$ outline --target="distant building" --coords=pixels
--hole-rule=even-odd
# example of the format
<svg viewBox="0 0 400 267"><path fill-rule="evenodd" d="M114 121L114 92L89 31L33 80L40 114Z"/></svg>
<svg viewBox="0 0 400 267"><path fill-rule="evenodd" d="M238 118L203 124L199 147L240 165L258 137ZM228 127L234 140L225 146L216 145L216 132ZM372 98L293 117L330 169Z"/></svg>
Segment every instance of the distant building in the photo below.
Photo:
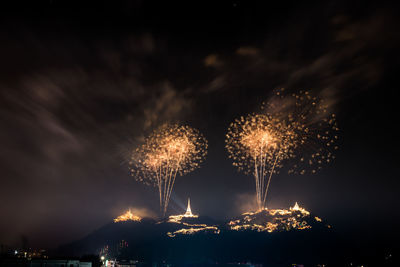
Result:
<svg viewBox="0 0 400 267"><path fill-rule="evenodd" d="M90 262L82 262L78 260L63 260L41 259L28 260L24 259L5 259L7 260L0 261L0 266L14 267L18 266L25 267L92 267L92 263Z"/></svg>
<svg viewBox="0 0 400 267"><path fill-rule="evenodd" d="M244 263L239 262L237 263L228 263L227 265L230 267L236 266L247 267L263 267L263 264L255 264L250 262Z"/></svg>
<svg viewBox="0 0 400 267"><path fill-rule="evenodd" d="M90 262L81 262L78 260L32 260L28 266L31 267L92 267L92 263Z"/></svg>
<svg viewBox="0 0 400 267"><path fill-rule="evenodd" d="M46 250L42 249L39 249L39 250L28 248L30 249L25 250L17 249L14 251L13 256L19 258L25 258L29 260L34 259L48 259L48 257L46 254Z"/></svg>
<svg viewBox="0 0 400 267"><path fill-rule="evenodd" d="M115 266L116 267L138 267L139 265L135 262L117 262Z"/></svg>

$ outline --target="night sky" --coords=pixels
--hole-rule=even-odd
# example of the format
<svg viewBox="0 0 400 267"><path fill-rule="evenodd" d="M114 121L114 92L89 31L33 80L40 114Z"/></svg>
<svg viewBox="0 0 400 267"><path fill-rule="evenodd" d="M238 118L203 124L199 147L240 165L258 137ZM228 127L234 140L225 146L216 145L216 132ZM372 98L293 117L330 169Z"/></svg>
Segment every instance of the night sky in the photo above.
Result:
<svg viewBox="0 0 400 267"><path fill-rule="evenodd" d="M0 243L19 246L24 236L32 247L53 247L80 238L109 222L130 207L141 215L156 216L159 212L157 189L142 185L129 175L128 163L131 151L155 128L165 122L177 122L190 125L202 132L209 142L209 153L201 168L177 180L169 209L170 214L181 213L189 196L195 213L219 219L230 218L248 209L255 191L253 178L238 172L227 157L224 140L229 123L241 115L260 111L261 104L270 97L274 89L283 88L292 91L307 89L326 98L337 115L340 132L340 146L334 162L315 175L288 175L283 172L272 179L268 207L285 209L298 201L301 206L325 219L340 233L358 238L362 236L383 242L395 239L395 228L399 219L399 186L398 77L396 69L399 58L399 25L397 7L382 3L319 1L312 3L279 1L261 4L250 1L188 1L181 3L146 1L98 1L85 5L78 1L35 1L35 4L0 7Z"/></svg>

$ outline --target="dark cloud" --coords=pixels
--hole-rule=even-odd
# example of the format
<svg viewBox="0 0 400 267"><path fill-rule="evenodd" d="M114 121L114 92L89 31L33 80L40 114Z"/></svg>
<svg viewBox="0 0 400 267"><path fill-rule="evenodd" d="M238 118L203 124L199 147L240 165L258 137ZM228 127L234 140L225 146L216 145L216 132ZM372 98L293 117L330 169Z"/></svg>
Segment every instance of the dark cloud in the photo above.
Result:
<svg viewBox="0 0 400 267"><path fill-rule="evenodd" d="M215 71L215 78L209 82L209 88L222 88L245 87L249 90L262 86L267 90L277 88L323 90L325 94L338 98L336 94L341 95L342 99L356 95L374 86L380 81L385 70L385 64L382 54L393 49L398 40L395 36L394 17L390 14L377 12L359 19L349 18L344 15L328 17L320 22L325 27L315 28L303 22L299 22L297 26L290 25L282 26L279 33L263 40L262 44L257 47L247 46L240 47L234 52L237 54L223 52L219 55L215 54L208 56L208 60L217 58L226 64ZM316 46L315 52L311 50ZM299 32L294 34L293 30Z"/></svg>
<svg viewBox="0 0 400 267"><path fill-rule="evenodd" d="M143 210L145 202L133 203L131 199L139 199L143 197L134 189L135 196L130 196L130 188L118 200L114 194L127 183L131 184L126 165L131 149L142 139L144 134L165 121L177 121L183 118L182 114L188 115L191 105L191 100L185 96L185 91L179 91L166 79L162 78L148 82L145 71L146 65L144 57L153 53L156 45L149 34L143 37L130 38L122 44L122 49L110 48L110 45L96 45L96 52L88 59L82 60L82 54L87 48L82 44L75 43L70 51L71 42L64 44L50 44L45 41L35 41L38 47L50 47L63 57L65 52L71 55L67 63L61 58L60 67L50 67L52 59L45 55L40 59L46 63L38 68L33 68L24 73L18 73L12 82L1 84L1 102L0 115L2 119L1 160L3 175L3 185L1 191L2 201L8 201L11 206L3 208L7 219L2 221L3 237L5 242L9 242L22 234L32 233L33 242L45 235L45 230L60 221L70 224L71 228L64 233L55 233L54 237L62 240L74 229L74 225L83 225L80 235L89 230L95 225L101 225L132 204ZM17 60L20 49L12 50ZM85 214L97 219L86 221ZM92 67L92 60L101 62ZM35 54L43 51L33 49ZM24 45L32 45L28 41Z"/></svg>

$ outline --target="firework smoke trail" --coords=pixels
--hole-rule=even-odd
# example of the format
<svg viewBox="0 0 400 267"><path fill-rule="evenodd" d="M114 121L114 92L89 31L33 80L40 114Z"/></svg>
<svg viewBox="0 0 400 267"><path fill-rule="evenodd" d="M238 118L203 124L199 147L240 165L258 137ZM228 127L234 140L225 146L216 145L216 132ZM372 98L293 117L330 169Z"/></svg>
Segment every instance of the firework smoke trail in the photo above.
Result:
<svg viewBox="0 0 400 267"><path fill-rule="evenodd" d="M141 146L136 149L132 155L130 166L131 173L137 180L146 184L155 184L158 188L160 209L163 216L165 216L173 188L177 175L184 175L198 168L205 157L207 152L207 140L196 130L188 126L181 126L174 124L172 125L164 125L152 133Z"/></svg>
<svg viewBox="0 0 400 267"><path fill-rule="evenodd" d="M262 106L263 114L253 114L237 119L230 125L226 138L226 147L230 157L233 161L233 165L246 174L253 175L255 179L257 204L259 209L266 209L266 202L272 175L278 173L285 163L289 173L305 174L310 169L312 174L321 169L324 163L328 163L334 158L332 149L337 149L336 141L339 137L335 133L338 129L336 123L335 114L331 114L323 99L311 96L309 92L305 91L285 96L282 94L283 90L279 90L274 97Z"/></svg>

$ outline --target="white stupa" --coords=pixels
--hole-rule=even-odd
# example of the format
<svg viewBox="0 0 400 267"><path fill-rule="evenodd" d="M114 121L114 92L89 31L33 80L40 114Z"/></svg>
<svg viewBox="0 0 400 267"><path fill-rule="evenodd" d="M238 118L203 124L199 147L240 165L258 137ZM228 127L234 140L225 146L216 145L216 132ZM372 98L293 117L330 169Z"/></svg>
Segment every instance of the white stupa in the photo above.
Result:
<svg viewBox="0 0 400 267"><path fill-rule="evenodd" d="M173 215L169 216L168 222L179 222L184 218L197 218L198 216L199 215L194 215L191 210L190 203L190 198L188 198L188 203L187 208L185 213L180 215Z"/></svg>
<svg viewBox="0 0 400 267"><path fill-rule="evenodd" d="M194 216L191 211L190 202L190 198L188 198L188 203L186 213L185 211L184 217L194 217Z"/></svg>
<svg viewBox="0 0 400 267"><path fill-rule="evenodd" d="M172 232L167 232L168 237L174 237L177 235L190 235L194 234L198 232L208 232L216 234L221 233L217 225L208 225L204 223L200 223L192 218L198 218L198 215L193 214L191 210L190 202L190 198L188 198L187 208L185 213L180 215L175 215L169 216L168 223L175 223L180 224L182 228Z"/></svg>

